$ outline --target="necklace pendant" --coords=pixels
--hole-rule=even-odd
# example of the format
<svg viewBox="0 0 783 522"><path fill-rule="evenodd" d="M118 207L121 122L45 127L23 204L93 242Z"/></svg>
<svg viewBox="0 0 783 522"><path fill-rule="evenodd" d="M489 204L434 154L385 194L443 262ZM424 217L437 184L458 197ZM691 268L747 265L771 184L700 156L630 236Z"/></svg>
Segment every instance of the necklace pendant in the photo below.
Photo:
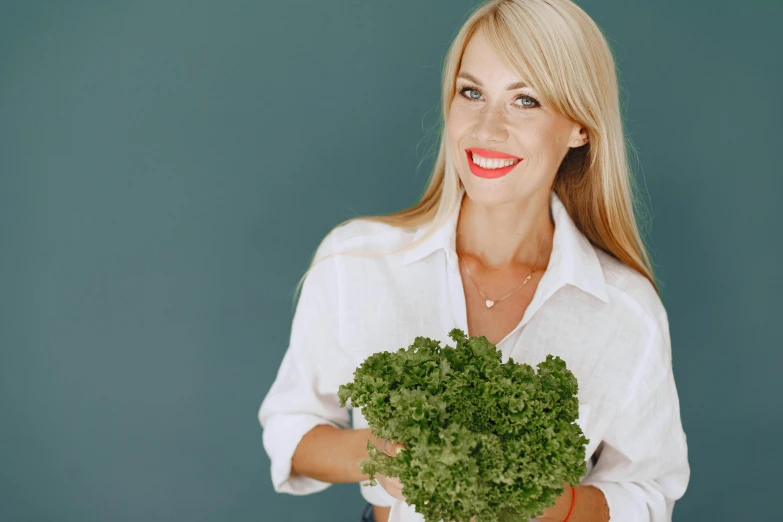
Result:
<svg viewBox="0 0 783 522"><path fill-rule="evenodd" d="M487 308L491 308L495 303L494 301L487 299L485 303Z"/></svg>

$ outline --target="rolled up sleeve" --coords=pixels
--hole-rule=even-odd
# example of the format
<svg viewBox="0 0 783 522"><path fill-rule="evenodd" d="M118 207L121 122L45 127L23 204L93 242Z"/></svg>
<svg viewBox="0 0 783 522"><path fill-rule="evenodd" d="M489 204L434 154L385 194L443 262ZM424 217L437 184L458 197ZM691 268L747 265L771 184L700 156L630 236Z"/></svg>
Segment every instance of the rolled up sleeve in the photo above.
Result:
<svg viewBox="0 0 783 522"><path fill-rule="evenodd" d="M320 244L315 256L316 264L305 278L292 322L290 341L273 384L263 400L258 412L258 418L263 430L263 445L271 462L272 485L277 492L301 495L322 491L332 484L291 473L291 459L303 436L317 425L326 424L341 428L348 428L350 423L348 408L340 408L337 391L348 370L346 382L350 380L351 366L338 343L338 283L335 257L327 257L333 250L334 238L329 233Z"/></svg>
<svg viewBox="0 0 783 522"><path fill-rule="evenodd" d="M591 485L604 492L610 512L610 522L671 522L674 502L684 495L690 476L686 435L682 428L678 395L672 370L671 349L668 320L664 311L658 319L658 330L651 342L646 355L636 371L629 396L597 449L598 459L588 476L581 481L581 485Z"/></svg>

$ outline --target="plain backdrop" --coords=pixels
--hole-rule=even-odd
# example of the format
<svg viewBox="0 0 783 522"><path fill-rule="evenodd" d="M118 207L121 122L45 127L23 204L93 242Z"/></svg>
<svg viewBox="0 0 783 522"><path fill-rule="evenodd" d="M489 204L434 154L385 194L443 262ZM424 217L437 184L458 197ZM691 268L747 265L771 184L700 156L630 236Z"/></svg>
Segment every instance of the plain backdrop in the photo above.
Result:
<svg viewBox="0 0 783 522"><path fill-rule="evenodd" d="M396 211L417 201L429 174L439 112L441 64L447 48L474 2L470 0L349 0L281 2L225 0L70 1L0 0L0 520L17 522L258 521L358 521L363 503L357 484L334 485L322 493L301 497L274 493L256 414L286 350L291 325L293 289L323 235L347 217ZM605 31L617 59L628 135L638 154L635 168L652 223L648 238L670 319L674 369L693 472L689 489L675 507L674 521L767 521L780 516L778 478L783 463L780 370L783 365L781 246L783 176L780 157L783 1L726 2L711 0L587 0L579 2Z"/></svg>

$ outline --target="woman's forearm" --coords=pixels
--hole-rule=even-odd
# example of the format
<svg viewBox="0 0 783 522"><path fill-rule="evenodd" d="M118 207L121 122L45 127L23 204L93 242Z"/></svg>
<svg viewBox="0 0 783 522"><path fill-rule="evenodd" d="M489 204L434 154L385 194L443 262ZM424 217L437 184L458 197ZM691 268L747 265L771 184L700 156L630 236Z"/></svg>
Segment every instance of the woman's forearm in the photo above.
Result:
<svg viewBox="0 0 783 522"><path fill-rule="evenodd" d="M369 479L368 475L363 474L359 466L359 461L369 457L366 448L367 441L371 440L377 444L377 440L371 433L370 429L344 429L336 428L330 425L318 425L304 435L297 447L292 458L292 473L331 483L343 483L358 482Z"/></svg>
<svg viewBox="0 0 783 522"><path fill-rule="evenodd" d="M609 522L609 511L605 496L601 490L591 486L580 486L575 487L576 495L573 511L568 519L569 522ZM571 503L571 489L569 485L564 493L557 500L555 506L546 510L544 514L537 518L542 522L561 522L565 519L570 509Z"/></svg>

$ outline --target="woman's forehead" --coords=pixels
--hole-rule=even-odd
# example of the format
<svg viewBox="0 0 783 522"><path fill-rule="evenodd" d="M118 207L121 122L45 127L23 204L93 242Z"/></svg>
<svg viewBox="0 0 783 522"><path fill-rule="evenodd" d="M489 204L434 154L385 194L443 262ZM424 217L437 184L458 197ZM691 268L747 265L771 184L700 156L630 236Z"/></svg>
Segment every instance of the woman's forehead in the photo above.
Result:
<svg viewBox="0 0 783 522"><path fill-rule="evenodd" d="M481 85L485 83L495 85L508 89L515 89L528 87L530 83L525 81L493 47L482 31L478 31L471 37L464 50L458 76Z"/></svg>

